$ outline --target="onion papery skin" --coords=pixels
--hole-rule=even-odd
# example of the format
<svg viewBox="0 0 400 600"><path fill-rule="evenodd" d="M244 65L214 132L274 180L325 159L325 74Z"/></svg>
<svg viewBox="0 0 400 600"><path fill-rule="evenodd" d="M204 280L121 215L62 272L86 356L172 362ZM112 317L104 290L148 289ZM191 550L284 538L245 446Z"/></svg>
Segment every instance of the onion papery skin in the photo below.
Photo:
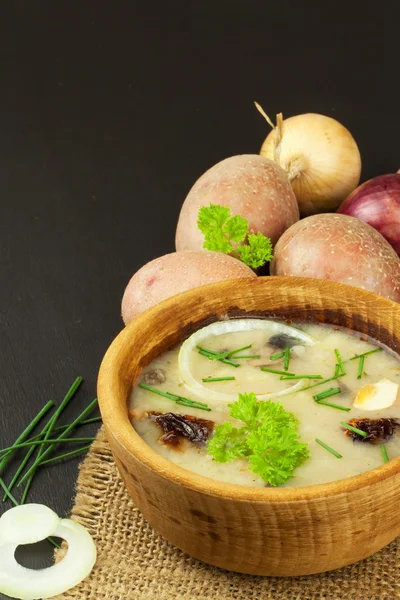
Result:
<svg viewBox="0 0 400 600"><path fill-rule="evenodd" d="M378 176L365 182L353 191L341 205L337 212L343 214L349 215L367 223L379 232L391 245L400 257L400 173Z"/></svg>

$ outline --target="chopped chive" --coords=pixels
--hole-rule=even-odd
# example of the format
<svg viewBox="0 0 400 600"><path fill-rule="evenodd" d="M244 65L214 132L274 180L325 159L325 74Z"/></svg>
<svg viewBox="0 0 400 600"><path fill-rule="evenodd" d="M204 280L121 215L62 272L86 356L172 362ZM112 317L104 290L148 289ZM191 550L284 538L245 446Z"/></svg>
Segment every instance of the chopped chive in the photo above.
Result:
<svg viewBox="0 0 400 600"><path fill-rule="evenodd" d="M365 438L365 437L369 436L367 435L369 434L364 431L346 423L342 422L339 424L344 428L349 430Z"/></svg>
<svg viewBox="0 0 400 600"><path fill-rule="evenodd" d="M364 354L362 357L361 355L359 361L358 370L357 379L361 379L363 373L365 357Z"/></svg>
<svg viewBox="0 0 400 600"><path fill-rule="evenodd" d="M364 356L364 357L374 353L379 352L383 350L382 348L376 348L376 349L357 355L346 360L343 362L347 362L352 361L358 359L362 356Z"/></svg>
<svg viewBox="0 0 400 600"><path fill-rule="evenodd" d="M30 458L34 452L35 452L36 448L35 446L31 446L31 447L26 454L18 469L12 479L8 486L8 490L11 491L13 488L20 475L23 471ZM6 500L7 496L6 492L2 497L3 502Z"/></svg>
<svg viewBox="0 0 400 600"><path fill-rule="evenodd" d="M344 367L342 359L340 353L338 349L336 349L334 350L337 360L337 362L343 375L347 375L345 374L347 373Z"/></svg>
<svg viewBox="0 0 400 600"><path fill-rule="evenodd" d="M13 446L9 448L6 448L0 451L2 453L7 453L13 450L13 449L28 448L32 446L42 446L48 444L55 444L59 443L59 438L49 439L40 441L40 440L30 442L26 442ZM95 438L91 437L87 437L85 438L69 438L63 439L63 443L74 443L83 442L94 441Z"/></svg>
<svg viewBox="0 0 400 600"><path fill-rule="evenodd" d="M198 408L209 411L211 410L207 404L189 399L182 396L177 395L162 391L147 384L139 383L138 386L143 388L149 391L174 401L178 404L187 406L191 406L194 408Z"/></svg>
<svg viewBox="0 0 400 600"><path fill-rule="evenodd" d="M236 355L234 356L235 360L240 359L260 359L261 357L261 355L239 355L241 356Z"/></svg>
<svg viewBox="0 0 400 600"><path fill-rule="evenodd" d="M296 390L296 392L295 393L299 391L305 391L312 388L337 379L343 376L343 374L341 373L339 374L334 376L330 378L324 379L326 380L321 380L307 387L300 390Z"/></svg>
<svg viewBox="0 0 400 600"><path fill-rule="evenodd" d="M236 378L232 376L232 377L227 376L229 377L215 377L203 378L202 381L207 383L211 382L230 381L237 379Z"/></svg>
<svg viewBox="0 0 400 600"><path fill-rule="evenodd" d="M50 459L44 460L46 461L41 462L41 465L49 464L57 461L63 459L85 452L89 449L90 449L91 445L88 445L70 452L59 455L56 456Z"/></svg>
<svg viewBox="0 0 400 600"><path fill-rule="evenodd" d="M288 380L293 379L291 380L302 379L322 379L324 378L320 375L294 375L288 374L285 371L285 375L284 375L279 379L284 380Z"/></svg>
<svg viewBox="0 0 400 600"><path fill-rule="evenodd" d="M196 402L191 402L189 403L183 400L176 400L176 404L193 408L207 411L211 411L211 408L202 404L194 403Z"/></svg>
<svg viewBox="0 0 400 600"><path fill-rule="evenodd" d="M317 443L328 451L336 457L338 458L342 458L342 455L332 448L320 440L320 439L317 438L315 439L316 443Z"/></svg>
<svg viewBox="0 0 400 600"><path fill-rule="evenodd" d="M5 494L11 501L15 506L19 506L19 504L18 502L11 493L5 483L1 477L0 478L0 485L2 488Z"/></svg>
<svg viewBox="0 0 400 600"><path fill-rule="evenodd" d="M331 396L336 395L341 393L341 388L337 387L339 388L331 388L325 391L320 393L313 396L314 400L318 402L319 401Z"/></svg>
<svg viewBox="0 0 400 600"><path fill-rule="evenodd" d="M340 410L348 412L351 410L350 408L341 406L336 404L330 403L323 400L318 400L320 401L316 401L317 404L322 405Z"/></svg>
<svg viewBox="0 0 400 600"><path fill-rule="evenodd" d="M54 405L53 401L46 402L46 404L32 421L14 442L14 446L18 444L23 442L40 421L42 418ZM9 453L0 460L0 473L8 463L15 451L12 451Z"/></svg>
<svg viewBox="0 0 400 600"><path fill-rule="evenodd" d="M289 367L290 357L290 347L287 346L285 349L284 358L284 371L288 371Z"/></svg>
<svg viewBox="0 0 400 600"><path fill-rule="evenodd" d="M286 371L284 371L276 370L264 367L261 367L262 372L263 371L272 373L280 375L286 375L295 377L295 374L291 373L289 373Z"/></svg>
<svg viewBox="0 0 400 600"><path fill-rule="evenodd" d="M96 397L89 405L60 435L57 439L59 443L69 436L68 435L76 426L77 424L85 418L87 414L93 410L98 401ZM37 458L31 467L20 480L18 484L19 486L24 481L32 474L33 474L40 464L52 451L57 444L51 444L43 453L39 454Z"/></svg>
<svg viewBox="0 0 400 600"><path fill-rule="evenodd" d="M99 417L95 417L81 421L78 425L80 426L84 426L84 425L102 421L102 419L100 415ZM53 429L53 433L55 432L59 432L63 431L69 427L69 423L65 425L56 427ZM33 437L28 439L29 442L38 440L42 438L45 432L45 431L41 430L43 431L39 434ZM48 423L46 427L48 427L50 423Z"/></svg>
<svg viewBox="0 0 400 600"><path fill-rule="evenodd" d="M222 358L231 357L229 356L236 358L234 355L241 351L246 350L252 347L252 344L250 344L240 348L223 353Z"/></svg>
<svg viewBox="0 0 400 600"><path fill-rule="evenodd" d="M380 447L382 455L384 462L385 463L389 462L389 459L387 451L386 444L381 444Z"/></svg>
<svg viewBox="0 0 400 600"><path fill-rule="evenodd" d="M270 360L273 360L281 358L285 356L285 351L281 352L275 353L270 356Z"/></svg>
<svg viewBox="0 0 400 600"><path fill-rule="evenodd" d="M200 347L201 346L198 346L199 352L201 355L205 356L211 360L213 360L213 358L217 353L214 352ZM220 358L222 359L217 359L221 362L225 364L228 364L234 367L239 367L240 365L239 363L235 363L235 362L228 359Z"/></svg>
<svg viewBox="0 0 400 600"><path fill-rule="evenodd" d="M341 369L340 370L340 366L341 365L337 364L335 366L334 376L336 377L339 373Z"/></svg>

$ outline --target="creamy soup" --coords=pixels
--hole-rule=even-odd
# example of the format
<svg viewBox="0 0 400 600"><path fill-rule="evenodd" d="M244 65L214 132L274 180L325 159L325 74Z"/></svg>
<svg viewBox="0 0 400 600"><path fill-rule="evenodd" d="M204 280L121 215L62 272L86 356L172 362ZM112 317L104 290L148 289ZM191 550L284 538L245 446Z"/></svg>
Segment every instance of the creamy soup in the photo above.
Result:
<svg viewBox="0 0 400 600"><path fill-rule="evenodd" d="M338 480L362 473L400 455L400 362L398 356L356 333L320 324L296 324L289 328L276 322L253 320L254 329L246 330L247 320L242 320L245 330L207 335L207 327L199 343L187 341L183 352L181 346L164 353L143 369L131 395L130 412L133 426L142 438L157 452L178 465L196 473L221 481L252 486L270 486L269 481L252 470L247 457L218 462L210 451L210 444L219 426L228 422L239 428L244 422L230 416L230 405L242 394L255 393L259 402L278 402L297 418L298 443L306 444L308 454L280 486L301 486Z"/></svg>

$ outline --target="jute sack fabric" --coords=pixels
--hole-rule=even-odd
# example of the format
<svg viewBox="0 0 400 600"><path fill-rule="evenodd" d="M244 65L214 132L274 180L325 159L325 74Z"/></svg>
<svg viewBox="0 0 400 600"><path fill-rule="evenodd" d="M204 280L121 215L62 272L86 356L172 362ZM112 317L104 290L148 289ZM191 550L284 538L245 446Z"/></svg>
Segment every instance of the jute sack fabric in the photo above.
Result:
<svg viewBox="0 0 400 600"><path fill-rule="evenodd" d="M143 518L126 491L120 478L103 432L101 429L96 440L81 466L77 484L77 493L71 517L84 525L94 537L98 553L97 563L91 575L77 587L63 595L57 596L57 600L288 600L389 600L400 599L400 538L374 556L354 565L326 574L293 578L267 578L237 574L206 565L186 555L159 536Z"/></svg>

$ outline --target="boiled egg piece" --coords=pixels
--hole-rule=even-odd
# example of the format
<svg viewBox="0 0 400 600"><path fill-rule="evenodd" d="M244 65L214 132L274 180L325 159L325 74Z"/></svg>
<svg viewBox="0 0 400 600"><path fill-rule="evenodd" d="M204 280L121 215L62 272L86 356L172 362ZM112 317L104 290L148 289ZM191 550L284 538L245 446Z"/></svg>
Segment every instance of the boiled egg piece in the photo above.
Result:
<svg viewBox="0 0 400 600"><path fill-rule="evenodd" d="M354 400L353 407L369 411L385 409L391 407L396 401L399 388L399 384L385 378L383 378L377 382L368 384L362 387L358 392Z"/></svg>

